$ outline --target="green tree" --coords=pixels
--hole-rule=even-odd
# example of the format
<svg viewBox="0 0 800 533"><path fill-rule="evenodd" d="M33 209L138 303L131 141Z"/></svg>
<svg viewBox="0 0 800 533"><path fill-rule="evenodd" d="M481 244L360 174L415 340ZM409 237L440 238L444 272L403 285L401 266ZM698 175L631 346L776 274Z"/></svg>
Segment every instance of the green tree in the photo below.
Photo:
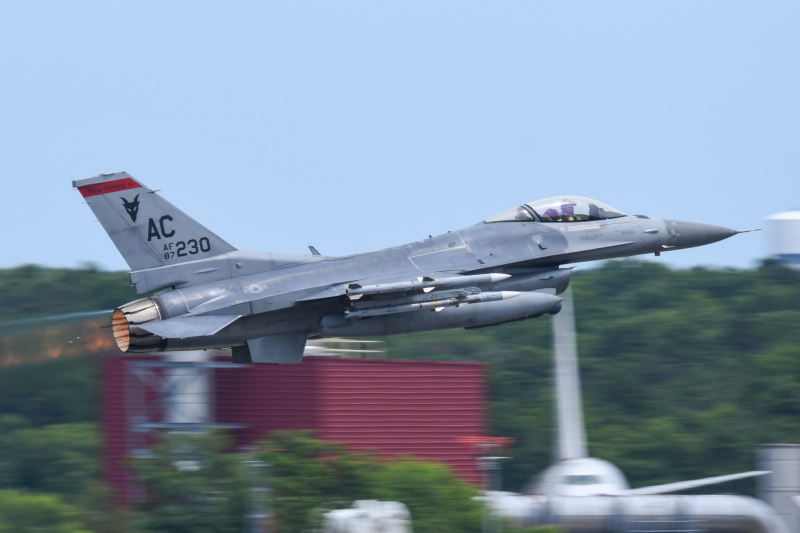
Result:
<svg viewBox="0 0 800 533"><path fill-rule="evenodd" d="M274 431L268 440L259 445L264 450L258 453L259 458L270 463L272 484L275 496L273 504L282 532L287 533L302 531L318 524L313 524L314 517L310 513L318 506L331 502L348 502L359 499L374 499L374 472L380 465L373 457L363 454L348 452L343 445L315 439L311 431Z"/></svg>
<svg viewBox="0 0 800 533"><path fill-rule="evenodd" d="M137 507L139 514L138 527L142 532L197 533L239 533L243 528L243 519L245 511L245 485L238 456L230 453L230 440L221 433L195 434L175 433L166 436L162 442L155 446L150 457L134 459L132 465L143 486L146 496Z"/></svg>
<svg viewBox="0 0 800 533"><path fill-rule="evenodd" d="M753 468L753 450L759 442L800 442L798 386L800 376L800 273L777 266L754 270L710 269L672 270L655 262L627 260L606 262L598 268L577 270L571 284L575 300L580 362L590 453L618 463L634 487ZM481 361L491 364L491 421L493 434L516 438L512 461L503 464L506 487L514 491L552 462L552 355L549 316L544 318L469 331L450 330L385 338L390 358ZM753 492L753 482L735 485L737 489Z"/></svg>
<svg viewBox="0 0 800 533"><path fill-rule="evenodd" d="M0 270L0 335L27 329L40 329L42 324L23 322L26 318L39 317L47 327L54 323L45 317L114 308L120 304L135 299L136 295L126 272L102 272L94 265L88 264L76 269L58 269L29 265Z"/></svg>
<svg viewBox="0 0 800 533"><path fill-rule="evenodd" d="M87 357L57 360L31 365L13 367L0 370L0 413L21 415L34 426L79 422L94 422L97 417L97 394L98 386L95 361ZM2 360L2 350L0 350L0 360Z"/></svg>
<svg viewBox="0 0 800 533"><path fill-rule="evenodd" d="M655 261L622 260L606 262L596 268L576 268L571 285L575 296L580 361L590 453L615 462L628 476L632 487L753 469L753 448L761 442L800 442L800 327L800 272L767 263L760 268L747 270L695 268L675 271ZM513 460L503 463L505 487L515 491L552 461L552 367L550 317L466 331L459 329L386 337L389 357L400 359L470 361L486 362L490 376L490 421L492 434L516 438ZM76 269L53 269L31 266L0 270L0 365L20 360L43 344L1 335L19 331L21 319L30 329L52 324L41 317L110 308L136 298L124 272L101 272L90 265ZM20 414L33 429L44 425L95 421L97 404L95 368L89 357L0 370L0 414ZM712 488L753 491L753 483ZM54 335L49 345L62 345L68 341Z"/></svg>
<svg viewBox="0 0 800 533"><path fill-rule="evenodd" d="M25 421L19 417L5 415L0 418L0 487L15 488L59 494L64 499L73 501L86 493L97 474L97 454L98 448L95 424L87 423L49 425L37 428L25 426Z"/></svg>
<svg viewBox="0 0 800 533"><path fill-rule="evenodd" d="M82 511L82 517L85 527L94 533L140 533L135 527L135 517L134 512L130 507L117 505L117 495L114 488L101 481L95 481L89 488L86 494L74 504Z"/></svg>
<svg viewBox="0 0 800 533"><path fill-rule="evenodd" d="M314 510L335 502L348 504L354 500L367 499L402 502L410 509L415 533L454 531L467 533L480 530L481 518L481 504L473 499L478 491L456 477L443 465L418 461L408 458L384 461L367 454L348 452L343 445L319 440L309 431L277 431L261 445L265 450L258 454L272 465L272 484L275 494L274 506L282 532L299 532L319 526Z"/></svg>
<svg viewBox="0 0 800 533"><path fill-rule="evenodd" d="M477 490L454 476L444 465L405 459L386 463L383 467L376 472L376 499L401 502L407 506L411 514L414 533L436 533L444 531L456 531L462 533L479 532L481 528L481 503L474 499L478 494Z"/></svg>
<svg viewBox="0 0 800 533"><path fill-rule="evenodd" d="M32 494L24 491L8 490L0 490L0 533L89 533L80 523L78 510L74 507L61 501L57 496L45 494Z"/></svg>

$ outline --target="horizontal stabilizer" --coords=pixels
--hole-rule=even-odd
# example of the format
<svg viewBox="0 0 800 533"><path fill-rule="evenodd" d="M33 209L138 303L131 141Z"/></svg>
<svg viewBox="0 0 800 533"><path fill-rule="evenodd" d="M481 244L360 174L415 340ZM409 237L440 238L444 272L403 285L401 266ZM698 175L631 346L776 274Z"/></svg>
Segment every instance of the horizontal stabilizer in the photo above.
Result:
<svg viewBox="0 0 800 533"><path fill-rule="evenodd" d="M210 336L215 334L242 316L240 315L210 315L208 316L193 316L169 318L169 319L162 321L146 323L138 326L138 327L163 338L185 338L205 336Z"/></svg>
<svg viewBox="0 0 800 533"><path fill-rule="evenodd" d="M770 471L752 471L740 473L718 476L678 482L626 490L619 493L622 495L650 495L670 493L691 489L704 486L722 483L752 477L766 475Z"/></svg>

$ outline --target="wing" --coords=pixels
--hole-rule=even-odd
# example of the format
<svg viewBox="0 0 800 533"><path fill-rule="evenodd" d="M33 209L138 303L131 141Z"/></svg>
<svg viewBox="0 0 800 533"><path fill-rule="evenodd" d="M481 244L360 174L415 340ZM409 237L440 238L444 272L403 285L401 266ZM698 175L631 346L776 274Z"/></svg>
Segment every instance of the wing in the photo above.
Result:
<svg viewBox="0 0 800 533"><path fill-rule="evenodd" d="M690 489L708 485L716 484L752 477L761 476L769 473L769 471L751 471L742 473L718 476L693 480L670 483L665 484L622 491L618 494L625 495L649 495L671 493Z"/></svg>
<svg viewBox="0 0 800 533"><path fill-rule="evenodd" d="M185 338L203 336L210 336L215 334L241 317L241 315L209 315L199 316L188 315L165 319L166 320L147 323L139 325L137 327L164 338Z"/></svg>

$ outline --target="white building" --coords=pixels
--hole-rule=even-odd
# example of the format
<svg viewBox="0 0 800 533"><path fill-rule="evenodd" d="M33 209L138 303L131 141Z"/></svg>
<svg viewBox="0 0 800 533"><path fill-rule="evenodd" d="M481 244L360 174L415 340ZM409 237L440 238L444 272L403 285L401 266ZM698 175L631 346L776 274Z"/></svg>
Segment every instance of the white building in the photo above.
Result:
<svg viewBox="0 0 800 533"><path fill-rule="evenodd" d="M768 217L769 227L770 254L778 259L785 265L800 269L800 211L779 213Z"/></svg>

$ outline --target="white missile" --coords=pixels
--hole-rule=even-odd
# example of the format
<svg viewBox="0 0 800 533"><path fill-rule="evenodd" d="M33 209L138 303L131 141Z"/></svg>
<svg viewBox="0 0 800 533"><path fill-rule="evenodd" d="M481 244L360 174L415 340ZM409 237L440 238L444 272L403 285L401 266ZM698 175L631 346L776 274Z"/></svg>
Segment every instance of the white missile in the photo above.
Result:
<svg viewBox="0 0 800 533"><path fill-rule="evenodd" d="M372 308L360 310L345 311L345 316L350 319L355 318L362 318L415 311L426 309L431 309L435 311L439 311L447 307L457 306L462 304L466 304L504 300L516 297L523 293L513 291L500 291L483 293L461 297L430 301L404 304Z"/></svg>
<svg viewBox="0 0 800 533"><path fill-rule="evenodd" d="M419 290L426 292L445 287L452 288L492 283L507 279L511 275L496 273L463 276L457 276L437 279L429 277L421 277L416 280L363 286L357 283L350 283L347 288L347 296L354 300L366 295L375 295L396 292L401 292Z"/></svg>

